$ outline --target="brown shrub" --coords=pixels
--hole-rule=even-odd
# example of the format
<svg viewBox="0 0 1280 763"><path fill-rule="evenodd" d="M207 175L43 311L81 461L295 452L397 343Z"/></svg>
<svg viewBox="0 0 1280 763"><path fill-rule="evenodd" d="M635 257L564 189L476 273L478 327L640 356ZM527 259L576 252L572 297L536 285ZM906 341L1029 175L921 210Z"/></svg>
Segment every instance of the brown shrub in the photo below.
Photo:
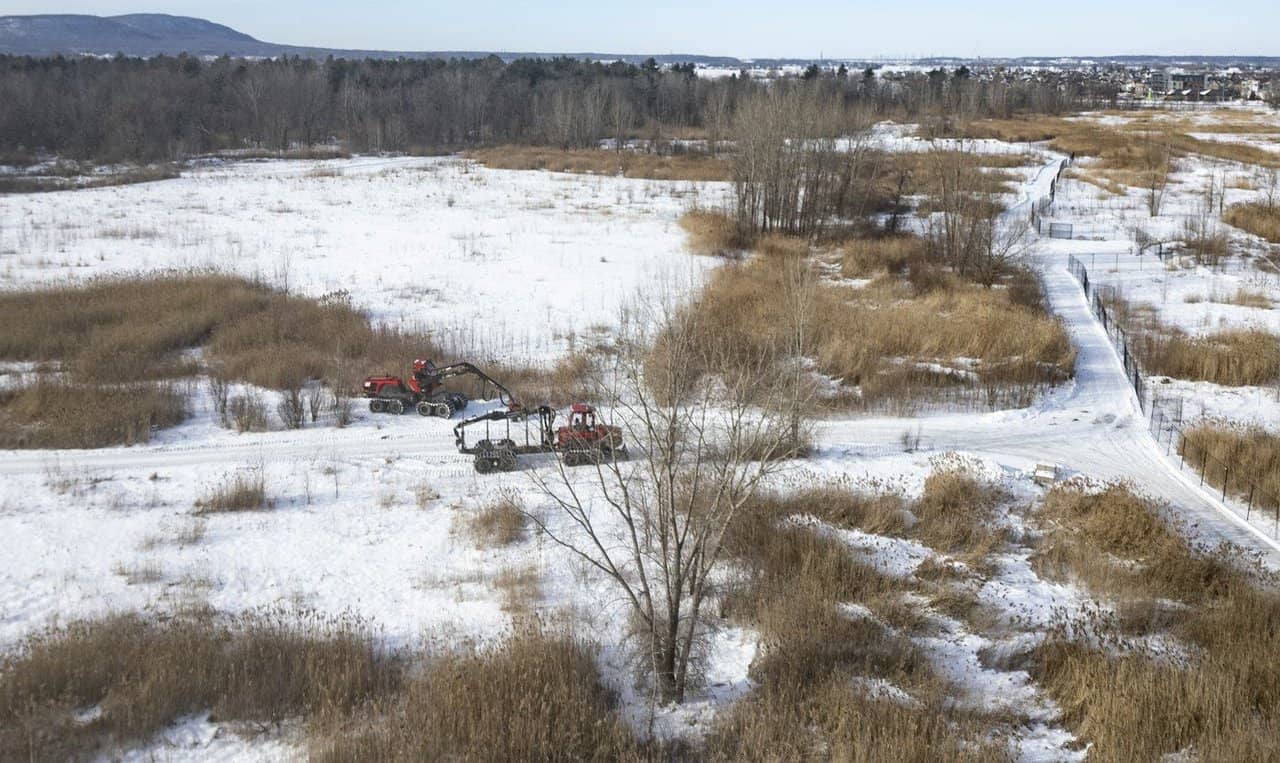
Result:
<svg viewBox="0 0 1280 763"><path fill-rule="evenodd" d="M394 691L400 681L397 661L378 655L366 630L360 624L312 617L297 623L278 615L246 616L223 622L207 616L180 616L160 623L135 615L120 615L78 623L32 637L0 664L0 749L15 759L81 759L145 738L184 715L208 709L218 720L272 722L300 716L318 717L349 713L358 706ZM101 710L93 720L81 723L75 717L87 707Z"/></svg>
<svg viewBox="0 0 1280 763"><path fill-rule="evenodd" d="M481 547L494 548L509 546L522 540L526 533L527 517L517 494L503 494L479 507L466 518L467 530L475 542Z"/></svg>
<svg viewBox="0 0 1280 763"><path fill-rule="evenodd" d="M116 386L98 386L46 381L40 381L30 385L0 393L0 448L94 448L147 443L154 430L175 426L188 416L185 392L176 385L140 383Z"/></svg>
<svg viewBox="0 0 1280 763"><path fill-rule="evenodd" d="M1233 205L1227 209L1222 219L1230 225L1267 240L1272 243L1280 243L1280 206L1274 206L1258 202Z"/></svg>
<svg viewBox="0 0 1280 763"><path fill-rule="evenodd" d="M206 496L194 503L198 514L262 510L271 507L266 494L265 477L261 468L246 472L239 472L211 490Z"/></svg>
<svg viewBox="0 0 1280 763"><path fill-rule="evenodd" d="M679 220L679 226L687 233L689 249L698 254L722 257L736 257L750 246L750 237L744 235L734 220L724 213L701 209L691 209L682 214Z"/></svg>
<svg viewBox="0 0 1280 763"><path fill-rule="evenodd" d="M593 653L581 640L530 631L515 635L498 649L469 651L440 657L393 702L313 746L313 754L321 760L424 760L483 761L512 760L642 760L640 748L624 724L611 711L613 699L600 682Z"/></svg>

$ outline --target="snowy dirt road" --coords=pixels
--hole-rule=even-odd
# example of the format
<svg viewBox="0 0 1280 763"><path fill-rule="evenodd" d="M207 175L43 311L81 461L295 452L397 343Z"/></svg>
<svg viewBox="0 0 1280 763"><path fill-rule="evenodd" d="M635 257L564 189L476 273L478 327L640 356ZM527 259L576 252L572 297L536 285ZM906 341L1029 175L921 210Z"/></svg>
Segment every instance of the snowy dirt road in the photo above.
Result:
<svg viewBox="0 0 1280 763"><path fill-rule="evenodd" d="M1066 266L1066 254L1041 254L1036 260L1051 309L1062 319L1078 349L1076 379L1026 409L978 414L947 414L908 418L856 418L821 421L817 427L820 458L846 460L883 457L903 450L904 437L918 441L917 450L966 452L994 457L1014 466L1027 467L1039 462L1059 464L1064 471L1103 480L1125 480L1170 505L1174 514L1205 542L1227 541L1261 553L1270 566L1280 567L1280 545L1268 516L1246 521L1243 511L1200 487L1152 438L1116 354ZM448 422L408 416L371 422L345 430L324 429L258 434L212 441L177 441L141 447L80 451L0 453L0 475L21 475L60 469L93 471L156 469L215 463L236 464L287 461L317 457L341 459L388 455L414 457L429 474L445 477L472 478L469 459L455 452ZM1055 174L1056 159L1028 180L1009 214L1021 214L1029 201L1045 194Z"/></svg>

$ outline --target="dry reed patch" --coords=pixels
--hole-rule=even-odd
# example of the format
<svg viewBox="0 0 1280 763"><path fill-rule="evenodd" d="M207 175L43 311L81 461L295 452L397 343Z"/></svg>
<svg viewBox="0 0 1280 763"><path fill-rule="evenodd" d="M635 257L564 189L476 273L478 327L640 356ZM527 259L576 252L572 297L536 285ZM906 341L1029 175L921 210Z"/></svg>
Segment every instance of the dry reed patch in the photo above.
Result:
<svg viewBox="0 0 1280 763"><path fill-rule="evenodd" d="M1272 309L1274 305L1272 298L1265 292L1241 287L1226 301L1234 305L1256 309Z"/></svg>
<svg viewBox="0 0 1280 763"><path fill-rule="evenodd" d="M992 138L1010 142L1031 142L1048 141L1050 148L1064 153L1094 157L1098 160L1089 170L1097 169L1142 172L1146 169L1145 144L1153 142L1166 147L1175 155L1197 154L1217 159L1264 167L1280 166L1280 158L1264 149L1245 144L1196 139L1186 132L1208 132L1199 126L1191 127L1174 122L1136 119L1122 125L1107 125L1095 121L1044 116L1023 119L977 120L966 127L966 137Z"/></svg>
<svg viewBox="0 0 1280 763"><path fill-rule="evenodd" d="M1273 383L1280 378L1280 338L1266 331L1255 329L1222 331L1202 336L1189 336L1180 331L1171 330L1164 334L1142 334L1134 347L1147 370L1160 375L1196 381L1207 381L1226 386L1261 386Z"/></svg>
<svg viewBox="0 0 1280 763"><path fill-rule="evenodd" d="M1077 579L1084 580L1092 592L1119 599L1120 617L1072 624L1046 641L1032 653L1032 673L1064 710L1066 720L1090 743L1092 760L1149 760L1189 751L1207 760L1270 759L1280 753L1280 665L1273 657L1280 646L1280 592L1271 580L1226 549L1211 553L1193 546L1161 518L1156 506L1119 486L1092 494L1071 486L1053 490L1045 500L1045 511L1053 525L1049 538L1051 546L1075 546L1064 558ZM1132 645L1117 630L1140 636L1164 636L1188 647L1181 655Z"/></svg>
<svg viewBox="0 0 1280 763"><path fill-rule="evenodd" d="M814 293L815 320L803 327L806 355L816 361L816 371L840 379L850 392L845 401L873 407L887 400L911 400L945 387L995 387L1054 383L1070 376L1074 365L1074 348L1060 322L1036 308L1014 302L1014 297L1035 301L1025 290L991 289L972 284L928 267L904 280L885 276L860 289L820 283ZM692 377L737 369L751 370L760 357L778 357L782 349L794 343L794 320L780 295L786 293L788 259L760 257L718 269L690 308L702 358L688 369Z"/></svg>
<svg viewBox="0 0 1280 763"><path fill-rule="evenodd" d="M732 706L704 745L704 757L717 761L835 760L868 762L889 760L922 763L943 760L961 763L1005 761L1014 759L1008 748L1000 739L993 739L983 725L952 709L942 700L923 701L875 696L842 674L828 677L822 685L802 694L762 687L757 694Z"/></svg>
<svg viewBox="0 0 1280 763"><path fill-rule="evenodd" d="M221 484L213 488L202 498L195 503L196 514L263 510L271 507L266 490L265 476L261 468L248 471L239 472L228 478Z"/></svg>
<svg viewBox="0 0 1280 763"><path fill-rule="evenodd" d="M884 274L903 276L912 270L928 267L928 243L920 237L903 235L858 239L847 242L837 251L842 274L848 278L868 278Z"/></svg>
<svg viewBox="0 0 1280 763"><path fill-rule="evenodd" d="M1136 494L1124 485L1111 485L1098 492L1090 492L1069 484L1051 490L1042 503L1041 515L1053 524L1055 536L1037 560L1044 569L1053 564L1059 574L1065 572L1082 580L1094 591L1130 597L1136 591L1156 591L1163 597L1193 601L1220 594L1236 583L1236 576L1231 567L1218 557L1194 549L1151 501Z"/></svg>
<svg viewBox="0 0 1280 763"><path fill-rule="evenodd" d="M1009 498L1001 488L986 482L959 467L938 469L926 478L922 495L912 506L912 511L919 521L912 529L912 535L935 550L951 555L959 555L970 560L980 560L996 550L1006 539L1006 533L998 521L998 505Z"/></svg>
<svg viewBox="0 0 1280 763"><path fill-rule="evenodd" d="M523 540L527 532L527 518L521 499L516 494L503 494L479 507L465 518L465 525L468 533L477 545L483 548L499 548L512 545Z"/></svg>
<svg viewBox="0 0 1280 763"><path fill-rule="evenodd" d="M395 690L400 679L397 661L378 654L362 624L312 617L297 622L277 614L218 620L208 616L179 616L160 623L134 614L81 622L34 636L0 662L0 750L18 760L86 759L148 737L183 716L208 709L217 720L274 723L298 716L317 718L348 713ZM91 721L79 721L76 716L93 707L99 711Z"/></svg>
<svg viewBox="0 0 1280 763"><path fill-rule="evenodd" d="M371 326L365 316L340 298L324 301L295 297L238 277L204 273L167 273L136 278L103 278L81 285L0 294L0 321L7 329L0 337L0 360L61 361L74 378L85 383L124 382L186 374L195 369L181 357L184 351L206 346L208 359L225 377L273 388L292 388L311 378L337 380L348 367L402 368L414 357L436 355L429 340Z"/></svg>
<svg viewBox="0 0 1280 763"><path fill-rule="evenodd" d="M679 219L679 225L686 232L688 248L695 253L710 256L737 258L751 243L730 216L721 212L695 208L684 212Z"/></svg>
<svg viewBox="0 0 1280 763"><path fill-rule="evenodd" d="M171 383L140 383L112 386L101 386L67 383L46 380L0 393L0 448L94 448L147 443L155 430L175 426L188 417L185 391Z"/></svg>
<svg viewBox="0 0 1280 763"><path fill-rule="evenodd" d="M526 405L548 404L554 406L565 406L578 402L589 402L597 398L600 390L595 378L596 367L591 352L585 350L573 352L561 358L549 367L533 366L520 366L507 363L501 363L485 369L487 373L498 379ZM598 355L607 352L607 348L593 348Z"/></svg>
<svg viewBox="0 0 1280 763"><path fill-rule="evenodd" d="M619 175L627 178L684 181L729 181L732 176L732 165L728 160L706 154L688 153L665 155L632 151L612 151L596 149L567 149L514 145L507 145L468 152L466 156L491 169L522 170L543 170L578 174Z"/></svg>
<svg viewBox="0 0 1280 763"><path fill-rule="evenodd" d="M1183 430L1178 452L1194 467L1200 470L1212 485L1251 502L1255 508L1267 511L1280 510L1280 436L1258 427L1232 427L1210 423L1206 423Z"/></svg>
<svg viewBox="0 0 1280 763"><path fill-rule="evenodd" d="M1280 243L1280 207L1260 202L1234 204L1226 210L1222 218L1227 224L1263 238L1272 243Z"/></svg>
<svg viewBox="0 0 1280 763"><path fill-rule="evenodd" d="M498 648L466 651L437 658L394 699L313 745L312 754L320 760L406 760L496 761L503 760L640 760L646 757L624 723L613 713L614 699L600 682L592 649L581 640L532 630L518 633Z"/></svg>
<svg viewBox="0 0 1280 763"><path fill-rule="evenodd" d="M727 552L743 570L743 579L729 590L723 605L727 616L749 623L761 633L761 650L750 670L760 687L723 714L701 752L711 760L778 760L817 757L847 760L1006 760L1007 748L990 734L990 727L958 710L945 699L946 685L934 675L930 661L908 635L889 623L904 622L908 628L921 624L899 614L902 594L913 586L858 560L844 541L785 519L799 515L817 517L836 525L875 527L891 533L905 531L910 519L899 496L869 496L834 486L785 495L763 495L746 507L725 540ZM867 616L838 606L849 602L863 605L874 615ZM888 693L868 690L868 686L888 687Z"/></svg>
<svg viewBox="0 0 1280 763"><path fill-rule="evenodd" d="M1280 378L1280 337L1259 329L1230 329L1195 337L1161 323L1153 305L1130 303L1114 290L1106 290L1100 294L1112 316L1129 334L1129 345L1147 371L1154 374L1197 381L1207 381L1226 386L1258 386L1270 384Z"/></svg>

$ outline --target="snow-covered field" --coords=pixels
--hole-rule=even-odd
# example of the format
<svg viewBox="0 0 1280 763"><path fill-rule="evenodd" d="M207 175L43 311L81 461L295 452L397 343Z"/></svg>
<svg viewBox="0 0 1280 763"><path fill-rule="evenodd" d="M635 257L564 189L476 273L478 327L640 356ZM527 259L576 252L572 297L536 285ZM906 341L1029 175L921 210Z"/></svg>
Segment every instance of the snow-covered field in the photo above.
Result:
<svg viewBox="0 0 1280 763"><path fill-rule="evenodd" d="M686 256L677 217L688 206L720 206L728 189L722 184L651 181L580 175L490 170L457 158L368 158L351 160L229 163L195 170L176 180L82 191L0 197L0 288L166 269L210 268L239 273L312 296L343 292L380 322L425 328L494 356L538 363L565 351L573 337L616 325L623 302L667 271L678 270L684 283L714 264L711 260Z"/></svg>
<svg viewBox="0 0 1280 763"><path fill-rule="evenodd" d="M86 452L0 452L0 533L7 551L0 566L0 650L48 624L119 610L169 611L199 602L228 613L275 607L357 615L374 625L389 646L417 645L433 639L499 639L513 624L504 578L533 571L528 603L548 618L571 618L602 644L602 668L638 727L645 726L645 698L632 684L624 641L626 611L615 592L565 550L535 534L500 550L479 548L467 531L467 517L506 490L535 508L546 501L525 473L479 477L453 447L449 422L359 414L353 426L238 435L216 426L203 391L196 391L193 419L146 446ZM84 279L103 274L209 267L249 274L312 296L343 290L380 320L450 332L492 356L552 358L569 347L569 336L612 326L627 298L665 273L702 274L715 262L687 255L676 219L685 207L723 204L725 186L487 170L453 158L226 164L155 184L45 195L0 197L0 289ZM1280 328L1271 311L1187 300L1185 295L1252 283L1253 273L1159 270L1155 258L1130 258L1123 234L1108 241L1043 242L1034 263L1044 275L1047 297L1080 349L1077 379L1025 410L906 418L825 420L817 424L818 453L785 469L773 486L784 490L837 481L916 495L936 464L959 458L1013 496L1000 520L1019 531L1041 489L1029 479L1037 463L1055 463L1063 474L1129 480L1146 493L1171 503L1205 540L1230 540L1280 561L1280 546L1269 542L1270 525L1199 488L1149 437L1118 360L1066 268L1066 255L1099 253L1096 268L1146 295L1170 292L1168 314L1189 330L1249 323ZM1033 642L1063 614L1096 606L1079 588L1041 579L1031 567L1028 548L1016 544L1001 555L975 595L998 616L981 632L934 611L935 634L920 642L939 672L960 687L957 703L1029 717L1013 740L1027 761L1082 758L1053 705L1023 670L987 667L982 655ZM760 644L752 631L717 621L710 637L706 682L683 707L659 711L657 734L697 736L724 706L752 688L748 670ZM288 736L236 741L206 717L187 718L133 756L284 757L296 752ZM857 554L892 574L908 575L937 553L915 542L818 525L814 531L836 533ZM233 474L261 474L273 506L267 511L197 515L194 503ZM1196 391L1235 416L1280 421L1274 396ZM1089 215L1091 186L1066 182L1055 215ZM1054 156L1043 150L1042 164L1022 171L1024 199L1045 193ZM884 127L876 139L904 150L918 150L899 128ZM919 452L903 453L904 434L919 440ZM1024 152L1002 144L981 150ZM547 520L568 531L566 518Z"/></svg>
<svg viewBox="0 0 1280 763"><path fill-rule="evenodd" d="M1275 248L1263 240L1220 222L1220 210L1233 204L1260 200L1273 178L1267 170L1197 155L1178 158L1157 217L1150 214L1145 190L1133 188L1118 196L1067 174L1061 183L1049 217L1075 225L1075 240L1044 240L1040 250L1061 258L1073 253L1087 267L1093 283L1113 287L1131 304L1151 307L1160 323L1197 335L1240 329L1259 329L1280 335L1280 268L1262 257ZM1280 411L1275 388L1224 388L1204 382L1172 381L1158 385L1160 396L1182 398L1187 416L1214 418L1275 428L1280 421ZM1155 245L1143 251L1135 244L1135 231L1142 231L1148 241L1179 241L1189 220L1207 220L1212 230L1225 232L1236 255L1211 268L1169 247L1174 254L1161 258ZM1230 129L1233 124L1280 131L1280 118L1273 112L1243 107L1191 113L1155 113L1154 119L1189 121L1204 128ZM1267 147L1274 136L1267 132L1192 132L1192 137ZM1081 118L1109 124L1123 117L1092 115ZM1208 189L1219 195L1209 210Z"/></svg>

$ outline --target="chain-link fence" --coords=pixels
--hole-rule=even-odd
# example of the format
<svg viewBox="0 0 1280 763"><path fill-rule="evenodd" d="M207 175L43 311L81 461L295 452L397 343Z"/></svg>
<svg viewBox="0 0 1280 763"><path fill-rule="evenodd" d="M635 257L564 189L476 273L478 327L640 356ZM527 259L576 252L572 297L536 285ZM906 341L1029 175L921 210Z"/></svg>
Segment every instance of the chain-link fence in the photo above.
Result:
<svg viewBox="0 0 1280 763"><path fill-rule="evenodd" d="M1207 447L1199 445L1186 436L1186 421L1184 417L1184 399L1180 397L1161 397L1148 383L1148 376L1132 351L1129 334L1106 306L1103 296L1090 278L1088 268L1072 254L1068 262L1070 270L1080 284L1091 309L1121 357L1126 375L1137 397L1141 410L1147 415L1149 430L1170 457L1178 455L1180 468L1190 467L1199 477L1202 487L1207 484L1219 490L1223 501L1230 495L1239 500L1246 507L1246 520L1251 520L1253 510L1272 515L1273 535L1280 538L1280 497L1265 488L1260 476L1234 458L1223 459L1216 456Z"/></svg>

